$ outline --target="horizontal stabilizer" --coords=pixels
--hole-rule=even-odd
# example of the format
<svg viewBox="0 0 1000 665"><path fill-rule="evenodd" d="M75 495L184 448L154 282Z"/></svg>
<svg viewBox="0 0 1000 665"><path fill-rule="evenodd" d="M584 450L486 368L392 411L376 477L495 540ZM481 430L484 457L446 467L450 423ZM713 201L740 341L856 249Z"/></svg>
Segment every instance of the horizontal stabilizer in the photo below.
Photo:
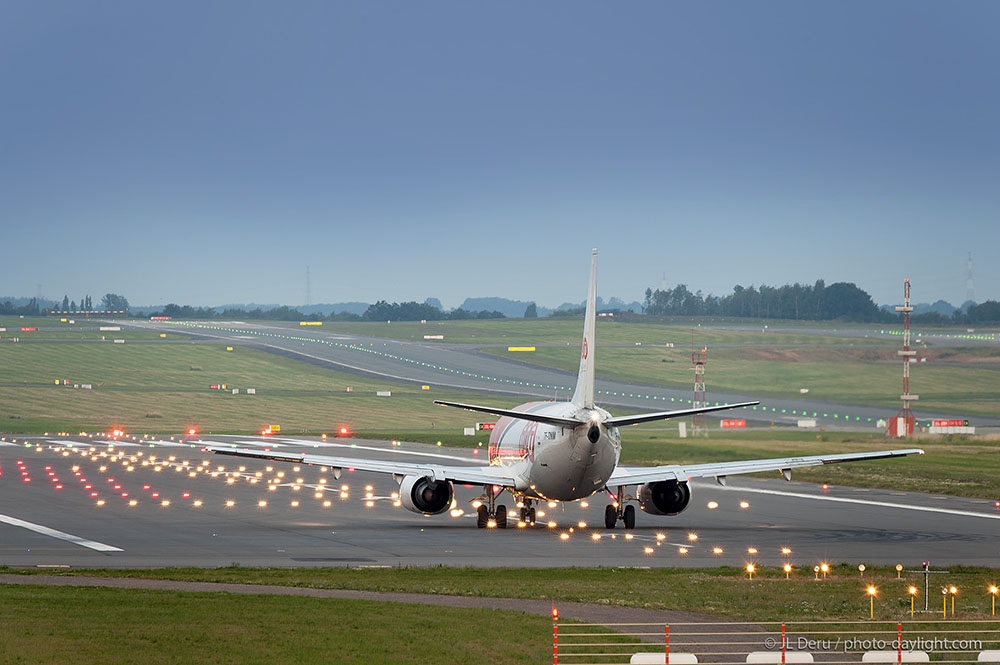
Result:
<svg viewBox="0 0 1000 665"><path fill-rule="evenodd" d="M647 422L694 415L711 412L757 405L759 401L747 402L706 407L640 414L613 417L604 422L607 426L622 427Z"/></svg>
<svg viewBox="0 0 1000 665"><path fill-rule="evenodd" d="M527 420L548 424L567 427L575 427L581 425L583 421L560 417L485 406L474 405L438 400L434 400L435 404L446 406L455 407L478 412L488 413L500 416L504 416L516 419Z"/></svg>

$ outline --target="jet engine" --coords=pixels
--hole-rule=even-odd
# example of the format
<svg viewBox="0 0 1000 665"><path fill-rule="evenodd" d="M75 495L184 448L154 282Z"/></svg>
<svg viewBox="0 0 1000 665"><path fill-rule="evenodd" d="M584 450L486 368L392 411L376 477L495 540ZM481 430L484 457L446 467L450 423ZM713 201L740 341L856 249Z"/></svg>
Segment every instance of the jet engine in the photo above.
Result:
<svg viewBox="0 0 1000 665"><path fill-rule="evenodd" d="M401 483L399 495L402 506L413 512L428 515L436 515L444 512L451 507L454 496L454 490L452 484L447 481L433 481L430 477L406 476Z"/></svg>
<svg viewBox="0 0 1000 665"><path fill-rule="evenodd" d="M638 497L641 508L644 512L657 515L676 515L686 509L690 500L690 490L687 483L674 480L670 480L644 484L639 490Z"/></svg>

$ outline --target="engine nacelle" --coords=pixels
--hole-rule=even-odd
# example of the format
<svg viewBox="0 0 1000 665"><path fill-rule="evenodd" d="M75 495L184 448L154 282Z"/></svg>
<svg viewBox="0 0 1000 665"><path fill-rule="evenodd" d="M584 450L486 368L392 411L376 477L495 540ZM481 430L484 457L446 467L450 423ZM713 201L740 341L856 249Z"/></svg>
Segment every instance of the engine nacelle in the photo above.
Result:
<svg viewBox="0 0 1000 665"><path fill-rule="evenodd" d="M639 490L638 497L641 508L644 512L657 515L676 515L686 509L690 500L690 491L687 482L679 482L675 480L670 480L644 484Z"/></svg>
<svg viewBox="0 0 1000 665"><path fill-rule="evenodd" d="M401 484L399 495L402 506L413 512L428 515L436 515L444 512L451 507L454 497L453 485L447 481L433 481L430 477L405 476Z"/></svg>

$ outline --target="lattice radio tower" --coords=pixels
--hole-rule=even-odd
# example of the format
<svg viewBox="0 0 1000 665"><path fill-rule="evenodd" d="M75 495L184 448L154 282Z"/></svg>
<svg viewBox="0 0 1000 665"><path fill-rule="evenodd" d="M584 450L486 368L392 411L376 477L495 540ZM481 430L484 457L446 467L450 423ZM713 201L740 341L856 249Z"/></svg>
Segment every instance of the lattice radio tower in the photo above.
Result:
<svg viewBox="0 0 1000 665"><path fill-rule="evenodd" d="M975 295L973 277L973 261L971 251L968 253L967 270L967 293L966 297L967 301L975 302Z"/></svg>
<svg viewBox="0 0 1000 665"><path fill-rule="evenodd" d="M707 348L695 348L695 330L692 328L692 338L691 347L694 378L692 408L707 407L705 379L705 365L707 361ZM707 419L704 414L692 415L692 436L708 436Z"/></svg>
<svg viewBox="0 0 1000 665"><path fill-rule="evenodd" d="M311 305L311 286L310 269L307 265L306 270L305 305L307 306Z"/></svg>
<svg viewBox="0 0 1000 665"><path fill-rule="evenodd" d="M904 305L900 307L895 307L895 311L902 312L904 316L903 349L896 352L903 359L903 389L901 397L902 407L895 418L890 421L887 433L891 436L903 438L911 436L914 431L914 418L910 403L919 399L919 395L911 395L909 384L909 366L911 359L916 356L916 351L910 350L910 313L914 310L910 305L910 279L904 279Z"/></svg>

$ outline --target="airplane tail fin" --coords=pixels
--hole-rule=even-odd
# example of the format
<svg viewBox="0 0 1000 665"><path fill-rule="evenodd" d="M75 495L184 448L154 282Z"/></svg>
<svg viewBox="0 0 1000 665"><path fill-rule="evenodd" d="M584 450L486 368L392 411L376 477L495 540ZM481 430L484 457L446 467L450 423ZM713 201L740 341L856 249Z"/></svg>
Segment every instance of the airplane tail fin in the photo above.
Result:
<svg viewBox="0 0 1000 665"><path fill-rule="evenodd" d="M595 247L592 251L592 259L590 280L586 308L583 337L579 370L576 386L571 403L581 408L594 408L595 374L594 354L595 349L596 295L597 265L597 251Z"/></svg>

